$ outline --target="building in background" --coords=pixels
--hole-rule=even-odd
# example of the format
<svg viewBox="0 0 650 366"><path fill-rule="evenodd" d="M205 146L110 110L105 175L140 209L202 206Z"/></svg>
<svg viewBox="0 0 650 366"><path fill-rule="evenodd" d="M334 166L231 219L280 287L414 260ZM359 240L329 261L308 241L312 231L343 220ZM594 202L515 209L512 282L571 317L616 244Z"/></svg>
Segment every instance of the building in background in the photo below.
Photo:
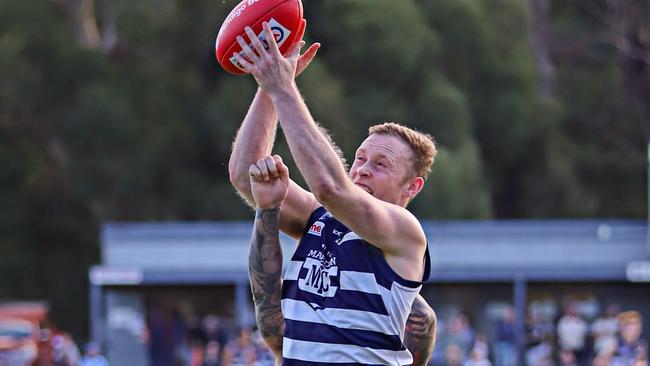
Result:
<svg viewBox="0 0 650 366"><path fill-rule="evenodd" d="M624 310L638 310L643 316L645 330L650 329L650 281L650 253L646 244L646 223L640 220L501 220L497 221L470 221L424 222L432 260L432 274L422 293L437 312L440 322L434 364L443 363L447 353L451 357L482 356L508 364L526 359L528 364L543 364L546 357L557 357L557 323L569 308L574 309L587 324L592 324L612 303ZM112 364L148 365L151 359L168 350L167 358L184 358L189 365L196 356L196 345L212 342L214 350L226 341L215 335L212 340L205 337L204 319L220 319L222 330L253 324L254 320L247 274L247 266L251 223L107 223L102 230L102 263L90 271L91 334L94 341L101 345ZM287 237L282 237L285 263L288 259L295 243ZM593 337L590 327L584 337Z"/></svg>

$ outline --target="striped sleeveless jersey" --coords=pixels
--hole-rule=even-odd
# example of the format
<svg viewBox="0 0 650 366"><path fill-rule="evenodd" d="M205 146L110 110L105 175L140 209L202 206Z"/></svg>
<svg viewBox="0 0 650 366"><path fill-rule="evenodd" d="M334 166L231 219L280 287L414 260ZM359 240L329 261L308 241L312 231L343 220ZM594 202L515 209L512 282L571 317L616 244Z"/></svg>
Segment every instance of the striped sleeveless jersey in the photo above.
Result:
<svg viewBox="0 0 650 366"><path fill-rule="evenodd" d="M282 288L282 310L285 321L285 332L283 340L283 365L289 366L300 365L410 365L413 361L412 356L403 344L405 324L413 302L421 287L421 282L405 280L395 273L385 260L381 251L361 238L337 220L322 207L312 213L304 234L285 272ZM430 267L427 249L426 255L424 279L428 278Z"/></svg>

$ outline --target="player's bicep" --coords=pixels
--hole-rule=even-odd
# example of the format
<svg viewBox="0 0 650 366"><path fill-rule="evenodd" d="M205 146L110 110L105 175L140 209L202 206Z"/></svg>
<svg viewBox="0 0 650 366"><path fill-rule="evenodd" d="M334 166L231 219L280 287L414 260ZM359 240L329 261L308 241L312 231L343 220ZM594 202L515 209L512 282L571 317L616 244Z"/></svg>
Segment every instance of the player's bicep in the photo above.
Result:
<svg viewBox="0 0 650 366"><path fill-rule="evenodd" d="M350 192L341 198L328 203L325 208L353 231L369 242L390 254L395 254L401 251L410 250L406 247L410 243L424 243L426 239L418 221L409 211L404 208L378 199L356 187L351 187Z"/></svg>
<svg viewBox="0 0 650 366"><path fill-rule="evenodd" d="M304 229L311 214L318 206L319 204L312 193L304 189L292 180L290 180L289 190L286 198L281 206L280 225L280 229L286 234L298 240L303 234Z"/></svg>

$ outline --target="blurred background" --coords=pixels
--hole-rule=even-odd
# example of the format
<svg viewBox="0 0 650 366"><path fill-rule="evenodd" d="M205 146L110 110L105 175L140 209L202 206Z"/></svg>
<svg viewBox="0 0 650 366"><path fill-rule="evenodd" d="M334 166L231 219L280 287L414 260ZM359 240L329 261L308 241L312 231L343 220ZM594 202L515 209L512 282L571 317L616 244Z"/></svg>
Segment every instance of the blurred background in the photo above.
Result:
<svg viewBox="0 0 650 366"><path fill-rule="evenodd" d="M439 316L438 343L432 365L613 365L617 362L646 362L650 291L650 249L647 242L647 146L650 136L650 2L639 0L303 0L309 42L323 43L316 60L297 81L316 120L326 126L349 159L372 123L398 121L435 135L440 153L421 195L409 207L424 223L434 261L433 275L422 291ZM214 58L214 41L221 22L237 2L194 0L3 0L0 4L0 294L0 333L26 339L38 329L38 343L49 343L48 357L21 341L0 346L0 364L19 365L20 360L7 361L12 347L51 363L56 350L74 366L82 353L105 353L112 365L207 365L246 343L252 318L245 269L251 214L228 183L227 164L232 140L257 87L251 78L225 74ZM280 133L276 152L290 158ZM268 356L259 350L258 364ZM294 166L292 178L301 181Z"/></svg>

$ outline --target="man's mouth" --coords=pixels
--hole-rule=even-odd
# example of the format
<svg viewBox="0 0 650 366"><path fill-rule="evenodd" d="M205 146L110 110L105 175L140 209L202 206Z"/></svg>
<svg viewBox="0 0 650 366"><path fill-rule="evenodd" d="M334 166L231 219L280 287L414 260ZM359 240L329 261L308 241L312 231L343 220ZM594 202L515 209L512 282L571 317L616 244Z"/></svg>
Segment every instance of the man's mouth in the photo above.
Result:
<svg viewBox="0 0 650 366"><path fill-rule="evenodd" d="M364 185L359 183L355 183L356 185L368 193L372 195L373 193L372 189L371 189L368 187Z"/></svg>

